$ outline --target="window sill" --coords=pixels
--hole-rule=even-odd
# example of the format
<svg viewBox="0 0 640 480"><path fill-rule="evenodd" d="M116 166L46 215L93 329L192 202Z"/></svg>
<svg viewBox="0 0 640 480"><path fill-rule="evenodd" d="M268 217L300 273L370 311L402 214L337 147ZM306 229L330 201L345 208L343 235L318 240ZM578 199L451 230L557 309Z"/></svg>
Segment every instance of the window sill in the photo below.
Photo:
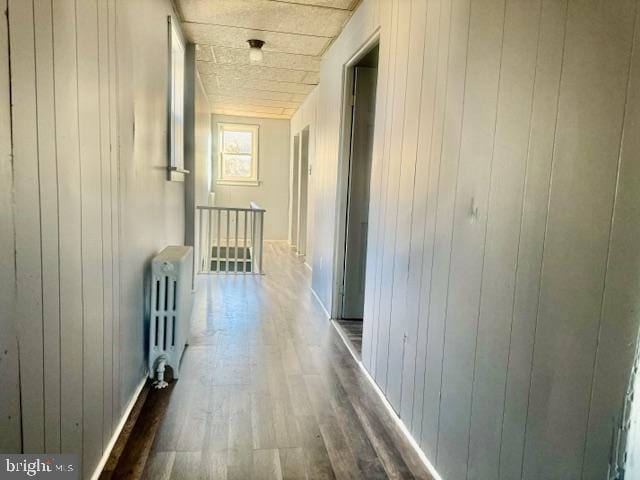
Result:
<svg viewBox="0 0 640 480"><path fill-rule="evenodd" d="M259 181L244 181L224 180L216 180L216 184L218 185L231 186L254 186L252 187L260 186L261 182Z"/></svg>
<svg viewBox="0 0 640 480"><path fill-rule="evenodd" d="M168 172L168 181L183 182L185 181L185 176L191 173L189 172L191 171L176 167L169 167Z"/></svg>

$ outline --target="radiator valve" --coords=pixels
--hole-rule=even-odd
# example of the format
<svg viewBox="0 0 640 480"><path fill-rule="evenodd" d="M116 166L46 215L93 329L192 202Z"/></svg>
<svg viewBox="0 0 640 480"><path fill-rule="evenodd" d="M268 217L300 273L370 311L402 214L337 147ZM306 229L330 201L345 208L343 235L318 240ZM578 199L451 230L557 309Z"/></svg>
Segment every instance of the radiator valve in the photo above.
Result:
<svg viewBox="0 0 640 480"><path fill-rule="evenodd" d="M154 388L159 389L165 388L169 385L164 379L164 374L166 362L166 358L164 355L159 357L156 361L156 379L153 383Z"/></svg>

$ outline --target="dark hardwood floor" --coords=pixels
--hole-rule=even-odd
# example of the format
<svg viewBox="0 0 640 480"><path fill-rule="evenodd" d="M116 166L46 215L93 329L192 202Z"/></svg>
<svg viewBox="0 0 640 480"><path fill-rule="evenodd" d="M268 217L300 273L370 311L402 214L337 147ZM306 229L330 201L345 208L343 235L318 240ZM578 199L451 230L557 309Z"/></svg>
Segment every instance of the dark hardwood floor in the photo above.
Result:
<svg viewBox="0 0 640 480"><path fill-rule="evenodd" d="M354 359L310 293L310 273L285 243L266 244L265 276L215 275L199 278L199 288L194 307L193 333L184 357L181 377L173 386L164 415L150 450L143 475L146 479L329 479L336 478L385 479L431 478L418 456L395 423ZM119 466L120 471L127 471L126 466Z"/></svg>
<svg viewBox="0 0 640 480"><path fill-rule="evenodd" d="M341 320L336 320L336 322L346 338L352 346L357 354L358 358L360 358L362 353L362 346L363 324L363 320L359 320L339 319Z"/></svg>

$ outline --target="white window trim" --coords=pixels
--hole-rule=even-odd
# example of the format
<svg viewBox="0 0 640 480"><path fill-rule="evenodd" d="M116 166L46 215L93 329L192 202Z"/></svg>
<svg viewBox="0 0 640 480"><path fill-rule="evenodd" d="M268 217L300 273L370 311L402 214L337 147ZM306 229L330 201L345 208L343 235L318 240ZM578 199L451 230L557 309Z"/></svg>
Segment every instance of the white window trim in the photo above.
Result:
<svg viewBox="0 0 640 480"><path fill-rule="evenodd" d="M216 184L222 185L258 186L260 184L259 179L259 125L245 124L239 124L220 122L218 125L218 152L217 173ZM248 131L252 133L252 152L251 177L223 177L223 133L225 130L232 131Z"/></svg>
<svg viewBox="0 0 640 480"><path fill-rule="evenodd" d="M185 46L177 23L168 15L169 37L169 113L169 180L183 181L184 174L189 173L184 167L184 102Z"/></svg>

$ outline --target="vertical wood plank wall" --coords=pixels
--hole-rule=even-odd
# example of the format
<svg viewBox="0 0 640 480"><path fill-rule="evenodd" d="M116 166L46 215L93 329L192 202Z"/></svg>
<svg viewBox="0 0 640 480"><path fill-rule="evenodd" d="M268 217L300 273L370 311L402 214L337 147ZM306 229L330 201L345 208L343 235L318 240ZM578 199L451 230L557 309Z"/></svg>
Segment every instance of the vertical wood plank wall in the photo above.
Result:
<svg viewBox="0 0 640 480"><path fill-rule="evenodd" d="M363 352L363 363L443 479L600 479L606 476L613 422L619 416L640 322L640 231L640 121L640 50L640 3L636 0L364 0L323 59L320 84L302 111L317 111L312 206L315 244L312 259L314 291L331 312L343 68L355 52L380 28L380 61L371 190ZM297 114L291 124L303 122Z"/></svg>
<svg viewBox="0 0 640 480"><path fill-rule="evenodd" d="M15 302L16 292L14 255L15 247L13 215L12 161L11 140L10 95L8 27L6 12L7 0L0 0L0 209L0 253L0 277L3 281L0 291L0 360L0 380L2 384L2 393L0 397L0 453L20 451L21 446L19 370L18 348L15 318Z"/></svg>
<svg viewBox="0 0 640 480"><path fill-rule="evenodd" d="M184 183L166 181L167 16L174 14L171 1L139 0L1 0L0 31L0 203L2 214L2 278L13 279L0 293L3 314L0 320L0 452L75 452L81 454L83 478L88 478L96 467L126 407L145 374L144 349L144 285L148 262L164 245L184 243ZM208 151L209 115L199 115L198 149ZM13 160L11 156L11 132L13 136ZM21 383L17 384L19 363Z"/></svg>

